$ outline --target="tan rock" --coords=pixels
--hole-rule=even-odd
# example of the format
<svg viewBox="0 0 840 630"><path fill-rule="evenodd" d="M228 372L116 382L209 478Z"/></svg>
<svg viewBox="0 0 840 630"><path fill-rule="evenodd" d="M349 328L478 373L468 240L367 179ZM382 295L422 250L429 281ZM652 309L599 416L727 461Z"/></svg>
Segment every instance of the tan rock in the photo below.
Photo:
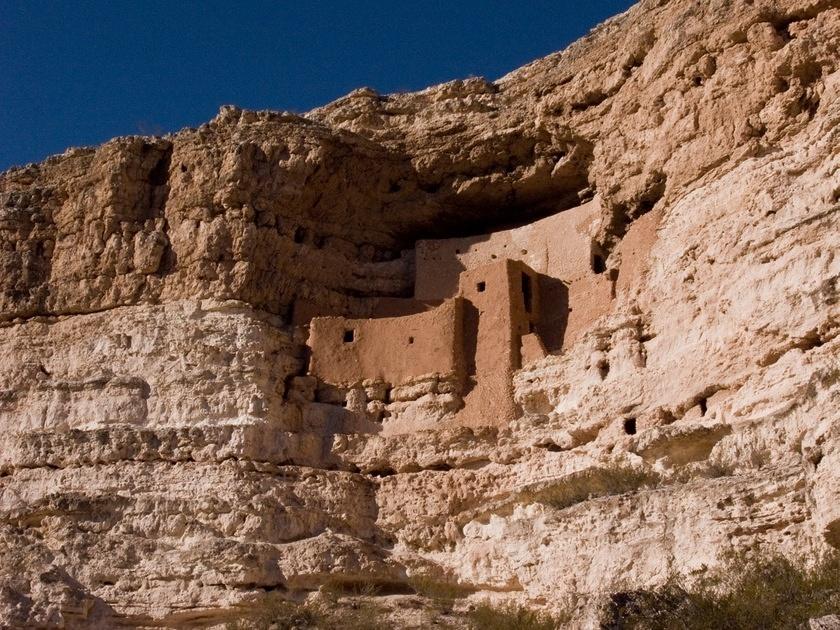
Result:
<svg viewBox="0 0 840 630"><path fill-rule="evenodd" d="M840 384L840 58L840 4L836 0L642 1L566 49L492 82L475 78L392 96L363 89L305 115L224 108L205 126L160 138L125 137L0 174L0 624L14 627L217 626L253 608L270 591L288 598L319 597L318 589L372 587L393 623L428 623L426 599L386 593L411 590L415 576L433 576L465 590L463 605L487 598L552 608L574 599L578 627L595 627L599 602L615 589L655 587L671 573L686 575L718 566L730 551L757 549L811 558L840 547ZM364 364L323 362L306 342L327 322L359 321L371 347ZM538 274L530 293L522 280L483 303L477 275L488 264ZM445 299L472 303L478 315L422 324ZM604 488L607 469L658 480L654 486ZM421 322L422 361L390 343L393 335L421 340L409 323ZM474 344L455 330L459 322L478 326ZM575 500L551 505L549 491ZM480 332L493 343L478 352Z"/></svg>

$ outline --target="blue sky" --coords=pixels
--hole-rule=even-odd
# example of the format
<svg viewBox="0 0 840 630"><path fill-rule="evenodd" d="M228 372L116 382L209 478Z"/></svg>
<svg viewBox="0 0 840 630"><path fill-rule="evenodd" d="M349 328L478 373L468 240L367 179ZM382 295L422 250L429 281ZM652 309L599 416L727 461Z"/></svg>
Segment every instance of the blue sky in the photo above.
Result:
<svg viewBox="0 0 840 630"><path fill-rule="evenodd" d="M632 6L633 0L433 1L255 1L251 2L171 0L1 0L0 5L0 170L62 152L66 147L97 144L117 135L164 133L210 120L224 103L248 108L304 111L330 101L358 87L369 86L383 93L419 89L435 83L475 75L494 79L530 61L565 47L603 20Z"/></svg>

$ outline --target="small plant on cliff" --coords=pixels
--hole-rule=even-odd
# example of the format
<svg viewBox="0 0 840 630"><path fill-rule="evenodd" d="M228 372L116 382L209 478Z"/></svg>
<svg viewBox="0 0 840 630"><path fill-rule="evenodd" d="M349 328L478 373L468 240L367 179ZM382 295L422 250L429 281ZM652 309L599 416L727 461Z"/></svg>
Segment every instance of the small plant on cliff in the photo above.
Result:
<svg viewBox="0 0 840 630"><path fill-rule="evenodd" d="M272 598L268 598L258 603L246 618L227 624L226 630L319 630L327 627L328 620L325 611L320 605L311 602L297 603Z"/></svg>
<svg viewBox="0 0 840 630"><path fill-rule="evenodd" d="M525 493L523 498L559 509L563 509L592 498L617 495L657 486L661 481L660 476L654 472L614 464L603 467L591 468L569 476L561 482L542 489Z"/></svg>
<svg viewBox="0 0 840 630"><path fill-rule="evenodd" d="M413 591L417 594L428 599L443 601L451 601L463 598L474 592L475 590L455 584L449 581L438 579L428 576L416 576L411 579L408 584Z"/></svg>
<svg viewBox="0 0 840 630"><path fill-rule="evenodd" d="M409 580L408 585L416 594L431 601L440 611L448 613L452 611L457 600L464 598L475 591L474 590L452 583L452 582L434 578L430 576L415 576Z"/></svg>
<svg viewBox="0 0 840 630"><path fill-rule="evenodd" d="M743 557L733 558L721 571L707 575L687 586L680 579L673 579L658 589L618 593L611 595L601 614L601 629L606 630L704 630L711 628L726 630L784 630L798 628L812 618L840 613L840 556L833 556L811 569L799 568L784 557L773 556L746 561Z"/></svg>
<svg viewBox="0 0 840 630"><path fill-rule="evenodd" d="M226 625L226 630L385 630L386 627L381 618L381 611L373 602L355 598L349 601L338 604L334 602L329 606L324 603L311 601L299 603L273 599L266 599L258 604L247 617Z"/></svg>
<svg viewBox="0 0 840 630"><path fill-rule="evenodd" d="M511 604L500 607L495 607L488 604L480 604L468 614L471 630L558 630L565 627L571 619L565 615L559 616L552 616L546 613L539 612Z"/></svg>
<svg viewBox="0 0 840 630"><path fill-rule="evenodd" d="M385 630L389 627L383 618L382 610L373 603L366 601L353 603L349 610L345 610L333 617L333 625L329 625L325 626L324 630Z"/></svg>

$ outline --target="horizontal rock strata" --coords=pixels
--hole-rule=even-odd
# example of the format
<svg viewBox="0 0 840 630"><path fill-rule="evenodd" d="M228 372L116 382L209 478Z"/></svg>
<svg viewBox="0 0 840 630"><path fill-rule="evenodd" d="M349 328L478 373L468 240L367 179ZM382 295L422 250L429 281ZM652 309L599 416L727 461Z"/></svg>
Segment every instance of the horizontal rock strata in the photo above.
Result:
<svg viewBox="0 0 840 630"><path fill-rule="evenodd" d="M571 602L578 624L593 628L602 597L620 589L655 587L673 573L689 576L723 563L728 553L760 548L810 560L840 547L840 0L644 0L566 49L492 82L471 78L394 96L363 89L305 115L224 108L212 122L162 138L119 138L93 149L78 149L0 175L0 624L16 627L213 626L244 616L269 594L296 600L323 589L373 585L383 598L416 591L419 578L463 588L467 604L489 598L557 610ZM355 393L318 384L308 373L307 321L314 314L368 318L376 301L412 296L417 240L473 236L532 223L595 199L601 208L587 235L613 285L608 309L577 325L573 344L523 365L512 377L518 418L501 426L491 418L470 428L438 420L452 415L451 383L423 378L386 393L373 381ZM385 411L400 416L400 434L382 431ZM392 605L395 626L425 623Z"/></svg>

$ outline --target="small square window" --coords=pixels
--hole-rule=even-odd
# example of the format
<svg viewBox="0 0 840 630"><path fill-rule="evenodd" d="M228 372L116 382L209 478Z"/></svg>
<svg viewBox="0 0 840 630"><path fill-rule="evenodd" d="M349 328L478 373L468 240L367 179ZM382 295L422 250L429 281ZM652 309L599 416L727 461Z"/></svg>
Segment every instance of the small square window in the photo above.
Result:
<svg viewBox="0 0 840 630"><path fill-rule="evenodd" d="M411 335L408 339L408 343L410 344L414 344L414 337L412 336Z"/></svg>
<svg viewBox="0 0 840 630"><path fill-rule="evenodd" d="M353 329L349 329L344 331L343 335L343 339L344 343L350 343L354 341L355 337L355 332Z"/></svg>
<svg viewBox="0 0 840 630"><path fill-rule="evenodd" d="M485 292L486 288L486 282L482 281L477 283L476 287L478 292Z"/></svg>

